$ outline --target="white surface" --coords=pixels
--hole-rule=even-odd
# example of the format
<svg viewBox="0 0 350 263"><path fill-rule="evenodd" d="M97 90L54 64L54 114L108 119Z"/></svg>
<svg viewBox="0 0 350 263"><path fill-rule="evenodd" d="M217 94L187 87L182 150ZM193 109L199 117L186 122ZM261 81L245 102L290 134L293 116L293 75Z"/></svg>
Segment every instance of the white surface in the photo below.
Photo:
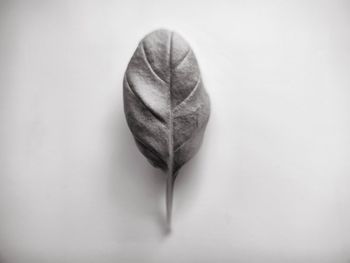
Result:
<svg viewBox="0 0 350 263"><path fill-rule="evenodd" d="M0 244L1 263L173 262L350 262L350 193L349 189L350 123L350 4L346 1L202 1L129 1L1 1L0 20ZM160 27L175 29L190 42L199 60L206 86L212 100L212 113L203 147L199 155L183 169L176 185L173 224L173 233L169 236L164 235L163 228L165 182L160 172L154 170L137 150L125 122L122 103L122 80L125 68L139 40L147 33Z"/></svg>

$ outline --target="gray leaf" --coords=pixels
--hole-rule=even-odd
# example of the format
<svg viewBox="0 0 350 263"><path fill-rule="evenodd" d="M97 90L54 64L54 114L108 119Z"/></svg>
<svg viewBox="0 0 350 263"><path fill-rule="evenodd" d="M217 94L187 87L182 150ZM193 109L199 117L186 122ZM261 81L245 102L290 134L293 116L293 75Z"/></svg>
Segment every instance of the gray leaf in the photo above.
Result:
<svg viewBox="0 0 350 263"><path fill-rule="evenodd" d="M129 63L124 78L124 109L128 125L140 150L150 162L154 166L166 171L168 175L167 192L167 202L168 220L170 220L173 186L177 173L182 166L195 155L201 144L203 135L209 118L210 110L209 98L204 88L196 58L192 50L185 40L177 33L166 30L158 30L149 34L140 42Z"/></svg>

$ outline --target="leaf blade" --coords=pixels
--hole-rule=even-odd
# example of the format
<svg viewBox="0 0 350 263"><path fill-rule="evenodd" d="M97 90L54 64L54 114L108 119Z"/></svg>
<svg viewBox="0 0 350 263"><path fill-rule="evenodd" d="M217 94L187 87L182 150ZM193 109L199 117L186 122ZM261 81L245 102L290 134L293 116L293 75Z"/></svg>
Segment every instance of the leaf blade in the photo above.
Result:
<svg viewBox="0 0 350 263"><path fill-rule="evenodd" d="M167 172L167 212L169 225L171 220L171 213L173 186L178 172L184 164L188 162L198 151L201 145L206 127L210 114L210 104L209 97L204 88L197 60L193 51L185 40L177 33L162 29L148 34L141 40L130 61L125 73L123 89L124 95L124 109L128 125L135 139L136 144L142 153L152 165Z"/></svg>

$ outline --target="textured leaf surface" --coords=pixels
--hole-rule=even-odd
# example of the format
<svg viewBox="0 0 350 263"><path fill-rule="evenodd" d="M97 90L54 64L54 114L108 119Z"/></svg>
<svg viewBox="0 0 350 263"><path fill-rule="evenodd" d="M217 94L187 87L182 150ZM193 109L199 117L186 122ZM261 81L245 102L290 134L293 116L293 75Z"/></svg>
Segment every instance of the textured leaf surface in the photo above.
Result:
<svg viewBox="0 0 350 263"><path fill-rule="evenodd" d="M168 172L175 177L177 172L199 149L210 112L209 99L203 85L197 61L192 50L185 40L177 33L166 30L157 30L147 35L139 44L130 61L124 77L124 106L127 122L131 131L140 150L154 166Z"/></svg>

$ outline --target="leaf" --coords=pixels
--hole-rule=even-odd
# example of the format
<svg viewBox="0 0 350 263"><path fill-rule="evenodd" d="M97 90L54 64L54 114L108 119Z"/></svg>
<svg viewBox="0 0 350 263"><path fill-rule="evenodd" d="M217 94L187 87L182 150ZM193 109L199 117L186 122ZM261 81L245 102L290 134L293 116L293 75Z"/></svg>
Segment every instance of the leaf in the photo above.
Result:
<svg viewBox="0 0 350 263"><path fill-rule="evenodd" d="M167 218L170 226L173 186L179 169L194 156L200 147L205 129L209 118L210 110L209 98L204 88L196 58L192 50L185 40L177 33L161 29L147 35L141 40L128 65L124 78L124 109L128 125L140 150L153 166L161 169L167 173Z"/></svg>

